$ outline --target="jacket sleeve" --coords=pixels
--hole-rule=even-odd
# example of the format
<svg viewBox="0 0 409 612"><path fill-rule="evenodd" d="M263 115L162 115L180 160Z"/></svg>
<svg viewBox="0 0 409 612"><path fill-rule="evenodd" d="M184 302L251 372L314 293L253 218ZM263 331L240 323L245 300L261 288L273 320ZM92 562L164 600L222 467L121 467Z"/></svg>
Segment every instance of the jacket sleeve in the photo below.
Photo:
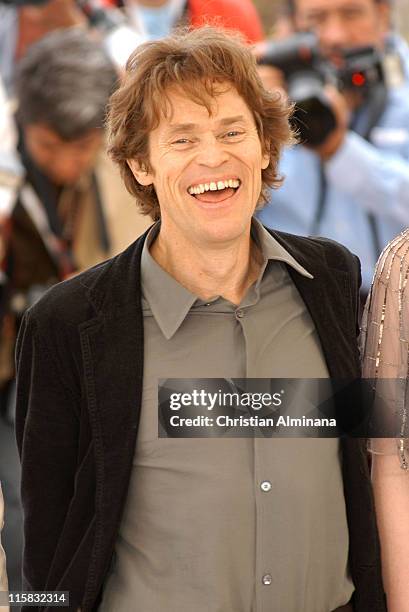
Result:
<svg viewBox="0 0 409 612"><path fill-rule="evenodd" d="M362 283L361 264L359 258L354 254L355 272L353 278L353 291L355 291L354 296L354 311L356 326L356 337L359 338L360 332L360 326L361 312L363 305L361 302L361 291Z"/></svg>
<svg viewBox="0 0 409 612"><path fill-rule="evenodd" d="M29 309L23 317L16 348L17 390L16 417L16 436L22 467L22 503L24 515L24 526L25 546L23 560L23 588L27 590L47 590L47 579L73 493L76 467L79 429L79 398L67 379L61 359L61 351L54 350L49 346L50 330L45 323L39 327L34 318L33 309Z"/></svg>
<svg viewBox="0 0 409 612"><path fill-rule="evenodd" d="M358 338L360 334L361 302L361 297L360 292L362 285L361 263L359 258L353 253L349 251L346 247L327 237L313 237L312 240L320 242L326 249L326 253L327 261L335 268L339 267L340 262L344 262L342 267L348 274L351 292L351 310L353 317L356 337Z"/></svg>
<svg viewBox="0 0 409 612"><path fill-rule="evenodd" d="M329 183L340 192L352 198L367 212L375 214L381 214L396 221L404 228L408 223L409 209L408 199L409 185L409 149L403 155L379 149L353 132L349 132L342 146L332 158L326 163L326 173Z"/></svg>

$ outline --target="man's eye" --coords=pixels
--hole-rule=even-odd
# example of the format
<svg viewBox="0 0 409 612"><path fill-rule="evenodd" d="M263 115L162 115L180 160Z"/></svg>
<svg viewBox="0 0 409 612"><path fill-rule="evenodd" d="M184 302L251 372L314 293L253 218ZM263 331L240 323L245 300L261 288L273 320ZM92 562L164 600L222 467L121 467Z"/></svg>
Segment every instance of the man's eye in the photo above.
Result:
<svg viewBox="0 0 409 612"><path fill-rule="evenodd" d="M180 138L176 140L171 144L186 144L190 142L187 138Z"/></svg>
<svg viewBox="0 0 409 612"><path fill-rule="evenodd" d="M226 135L227 137L232 138L242 135L242 132L236 130L232 130L226 133Z"/></svg>

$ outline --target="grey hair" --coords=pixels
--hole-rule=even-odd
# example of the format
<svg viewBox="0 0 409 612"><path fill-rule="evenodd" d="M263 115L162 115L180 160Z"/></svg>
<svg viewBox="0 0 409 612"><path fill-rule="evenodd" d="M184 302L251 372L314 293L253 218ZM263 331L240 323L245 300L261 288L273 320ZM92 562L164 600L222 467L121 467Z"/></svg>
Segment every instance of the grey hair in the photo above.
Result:
<svg viewBox="0 0 409 612"><path fill-rule="evenodd" d="M51 128L63 139L70 140L80 137L90 130L103 127L108 99L117 84L118 75L113 64L99 42L92 40L85 30L77 28L68 28L52 32L30 47L25 57L19 62L15 82L18 105L17 114L17 121L22 126L41 123Z"/></svg>

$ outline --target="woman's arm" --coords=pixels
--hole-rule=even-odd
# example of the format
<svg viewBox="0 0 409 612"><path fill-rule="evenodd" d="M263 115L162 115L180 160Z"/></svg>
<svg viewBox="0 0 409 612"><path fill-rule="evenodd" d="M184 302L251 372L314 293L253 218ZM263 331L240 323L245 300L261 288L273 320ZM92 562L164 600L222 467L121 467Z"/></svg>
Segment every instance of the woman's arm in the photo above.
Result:
<svg viewBox="0 0 409 612"><path fill-rule="evenodd" d="M364 311L361 345L363 361L363 376L373 380L377 396L383 399L379 404L381 421L395 432L396 438L373 438L368 442L372 456L372 477L377 521L379 530L384 588L387 595L388 612L409 612L409 482L408 425L406 413L409 395L409 284L409 229L386 247L379 259L371 291Z"/></svg>
<svg viewBox="0 0 409 612"><path fill-rule="evenodd" d="M401 469L397 456L391 455L374 454L372 458L372 476L378 527L380 535L383 579L385 591L387 595L388 612L409 612L409 473Z"/></svg>

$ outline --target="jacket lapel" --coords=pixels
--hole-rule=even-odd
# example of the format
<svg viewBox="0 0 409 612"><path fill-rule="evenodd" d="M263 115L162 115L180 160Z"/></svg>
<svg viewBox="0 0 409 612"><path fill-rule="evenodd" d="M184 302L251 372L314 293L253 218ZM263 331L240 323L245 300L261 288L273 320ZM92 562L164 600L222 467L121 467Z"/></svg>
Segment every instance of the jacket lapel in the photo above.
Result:
<svg viewBox="0 0 409 612"><path fill-rule="evenodd" d="M86 291L96 313L95 317L80 325L80 334L85 374L85 390L94 445L96 473L96 525L95 542L91 563L95 571L90 572L87 592L98 592L107 571L127 493L136 442L142 399L143 363L143 318L141 306L140 261L146 233L111 262L110 267L104 268L102 274ZM98 584L93 584L94 576L102 577Z"/></svg>

